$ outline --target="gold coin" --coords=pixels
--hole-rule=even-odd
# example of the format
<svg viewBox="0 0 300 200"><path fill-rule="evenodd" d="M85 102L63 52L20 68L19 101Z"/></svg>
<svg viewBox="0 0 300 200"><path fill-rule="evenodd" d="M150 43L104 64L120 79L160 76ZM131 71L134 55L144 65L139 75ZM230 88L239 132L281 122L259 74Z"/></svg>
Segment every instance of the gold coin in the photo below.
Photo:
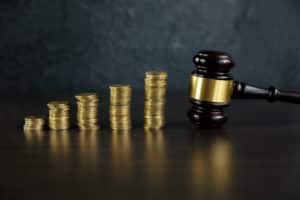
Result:
<svg viewBox="0 0 300 200"><path fill-rule="evenodd" d="M25 132L26 129L27 130L43 130L44 125L45 121L43 116L36 116L30 115L32 116L26 116L24 121L25 121L23 128Z"/></svg>
<svg viewBox="0 0 300 200"><path fill-rule="evenodd" d="M114 101L119 102L117 101L126 102L130 102L131 100L131 95L129 95L122 93L117 93L119 94L110 95L110 101Z"/></svg>
<svg viewBox="0 0 300 200"><path fill-rule="evenodd" d="M127 130L131 129L131 126L111 126L111 129L114 130Z"/></svg>
<svg viewBox="0 0 300 200"><path fill-rule="evenodd" d="M109 116L109 118L113 119L116 118L123 118L127 117L127 118L131 116L131 113L110 113Z"/></svg>
<svg viewBox="0 0 300 200"><path fill-rule="evenodd" d="M49 117L49 120L52 121L62 121L69 120L69 116L61 116L59 117Z"/></svg>
<svg viewBox="0 0 300 200"><path fill-rule="evenodd" d="M77 121L77 125L80 126L88 126L86 127L90 126L90 127L94 126L98 126L99 125L99 121L93 121L83 120L79 120L81 121Z"/></svg>
<svg viewBox="0 0 300 200"><path fill-rule="evenodd" d="M94 102L90 101L85 102L79 101L77 101L77 107L80 108L94 107L98 107L99 103L98 101L92 101Z"/></svg>
<svg viewBox="0 0 300 200"><path fill-rule="evenodd" d="M166 122L165 121L164 117L160 118L154 117L148 117L150 116L146 117L145 115L144 120L144 122L148 124L158 124Z"/></svg>
<svg viewBox="0 0 300 200"><path fill-rule="evenodd" d="M82 124L85 125L83 124L87 125L91 125L98 124L99 121L97 120L81 120L76 123L78 124Z"/></svg>
<svg viewBox="0 0 300 200"><path fill-rule="evenodd" d="M69 113L68 112L66 113L67 112L57 113L49 112L49 118L64 118L69 117Z"/></svg>
<svg viewBox="0 0 300 200"><path fill-rule="evenodd" d="M118 84L120 85L113 85L109 86L110 92L110 99L112 100L116 99L114 100L130 99L131 98L132 90L131 86L129 85L122 85Z"/></svg>
<svg viewBox="0 0 300 200"><path fill-rule="evenodd" d="M78 99L77 104L77 125L80 129L81 130L97 130L99 129L98 110L99 110L98 103L98 98L96 94L94 93L81 93L83 94L76 95L76 99Z"/></svg>
<svg viewBox="0 0 300 200"><path fill-rule="evenodd" d="M110 120L110 123L113 124L131 124L131 119L125 119L121 120Z"/></svg>
<svg viewBox="0 0 300 200"><path fill-rule="evenodd" d="M27 120L31 120L29 121L34 120L42 120L43 122L44 118L43 116L39 116L29 115L31 116L26 116L25 118L25 122Z"/></svg>
<svg viewBox="0 0 300 200"><path fill-rule="evenodd" d="M130 98L132 96L131 91L131 90L126 91L124 90L125 91L119 90L112 90L114 91L110 92L110 97L113 98Z"/></svg>
<svg viewBox="0 0 300 200"><path fill-rule="evenodd" d="M111 133L114 134L129 134L130 133L130 129L112 129Z"/></svg>
<svg viewBox="0 0 300 200"><path fill-rule="evenodd" d="M111 106L130 106L131 104L131 99L126 98L122 98L116 99L110 98L110 102L109 102Z"/></svg>
<svg viewBox="0 0 300 200"><path fill-rule="evenodd" d="M115 93L126 91L131 91L131 86L127 84L112 84L114 85L110 85L109 88L111 92L117 92Z"/></svg>
<svg viewBox="0 0 300 200"><path fill-rule="evenodd" d="M98 115L98 110L81 110L77 112L77 114L84 115Z"/></svg>
<svg viewBox="0 0 300 200"><path fill-rule="evenodd" d="M155 112L153 113L158 112L163 112L166 110L162 108L163 109L153 108L149 108L145 107L144 112L146 113L147 112L151 113L150 112L152 113Z"/></svg>
<svg viewBox="0 0 300 200"><path fill-rule="evenodd" d="M164 110L165 110L165 106L163 105L146 105L145 103L144 111L154 111L159 110L157 111Z"/></svg>
<svg viewBox="0 0 300 200"><path fill-rule="evenodd" d="M85 126L79 125L78 128L79 126L80 130L97 130L101 127L97 126Z"/></svg>
<svg viewBox="0 0 300 200"><path fill-rule="evenodd" d="M75 98L80 101L91 101L98 100L98 97L97 93L82 93L75 95Z"/></svg>
<svg viewBox="0 0 300 200"><path fill-rule="evenodd" d="M28 125L35 125L44 124L44 120L38 120L36 121L25 121L25 124Z"/></svg>
<svg viewBox="0 0 300 200"><path fill-rule="evenodd" d="M124 122L122 123L110 123L110 126L113 127L131 127L131 123L129 122Z"/></svg>
<svg viewBox="0 0 300 200"><path fill-rule="evenodd" d="M129 116L125 116L127 117L111 117L109 118L110 122L116 123L120 123L131 122L131 117Z"/></svg>
<svg viewBox="0 0 300 200"><path fill-rule="evenodd" d="M115 123L126 123L131 122L131 118L129 117L125 118L120 118L122 119L118 118L109 118L110 122Z"/></svg>
<svg viewBox="0 0 300 200"><path fill-rule="evenodd" d="M69 129L69 125L67 124L61 125L53 124L49 124L50 129L54 129L58 130L59 129L65 129L63 130Z"/></svg>
<svg viewBox="0 0 300 200"><path fill-rule="evenodd" d="M23 129L24 127L24 130L43 130L44 126L28 126L24 125Z"/></svg>
<svg viewBox="0 0 300 200"><path fill-rule="evenodd" d="M129 106L110 106L109 109L111 111L130 111L131 109L131 107Z"/></svg>
<svg viewBox="0 0 300 200"><path fill-rule="evenodd" d="M52 101L47 104L50 109L58 109L60 108L64 109L68 109L69 107L69 103L66 101Z"/></svg>
<svg viewBox="0 0 300 200"><path fill-rule="evenodd" d="M166 96L167 90L165 89L161 90L155 89L151 90L147 89L145 91L145 95L149 96L153 96L155 98L157 96L163 97L165 100L165 94Z"/></svg>
<svg viewBox="0 0 300 200"><path fill-rule="evenodd" d="M42 129L44 126L44 124L40 124L36 125L38 124L34 124L28 125L29 124L24 124L24 126L22 127L29 129Z"/></svg>
<svg viewBox="0 0 300 200"><path fill-rule="evenodd" d="M40 124L44 124L44 121L38 120L40 121L25 121L26 126L27 125L29 125L34 124L32 125Z"/></svg>
<svg viewBox="0 0 300 200"><path fill-rule="evenodd" d="M153 130L151 129L156 130L162 129L165 127L163 126L145 126L143 127L147 130Z"/></svg>
<svg viewBox="0 0 300 200"><path fill-rule="evenodd" d="M130 112L131 110L131 108L129 107L123 108L117 107L119 108L114 107L110 107L109 111L112 112Z"/></svg>
<svg viewBox="0 0 300 200"><path fill-rule="evenodd" d="M84 122L95 123L99 121L97 118L80 118L77 120L80 124L80 122Z"/></svg>
<svg viewBox="0 0 300 200"><path fill-rule="evenodd" d="M123 101L124 102L118 101L110 101L110 106L126 106L130 107L130 103L129 102L125 102Z"/></svg>
<svg viewBox="0 0 300 200"><path fill-rule="evenodd" d="M163 112L145 112L144 115L145 118L157 117L158 116L162 118L164 117L165 113Z"/></svg>
<svg viewBox="0 0 300 200"><path fill-rule="evenodd" d="M98 124L99 123L90 124L92 123L78 123L77 125L80 127L99 127Z"/></svg>
<svg viewBox="0 0 300 200"><path fill-rule="evenodd" d="M152 99L156 99L154 100L159 99L164 100L166 99L166 95L167 91L165 90L145 90L145 99L151 100Z"/></svg>
<svg viewBox="0 0 300 200"><path fill-rule="evenodd" d="M77 113L84 113L82 114L88 113L86 114L93 113L98 114L98 109L90 108L86 108L88 109L79 109L78 108Z"/></svg>
<svg viewBox="0 0 300 200"><path fill-rule="evenodd" d="M125 94L112 94L114 95L110 95L110 101L119 102L131 102L131 95Z"/></svg>
<svg viewBox="0 0 300 200"><path fill-rule="evenodd" d="M146 74L145 75L147 79L166 79L168 75L167 76L167 72L163 71L148 71L144 73Z"/></svg>
<svg viewBox="0 0 300 200"><path fill-rule="evenodd" d="M84 116L86 117L77 116L77 121L91 121L95 120L93 121L98 120L98 118L93 116L86 116L88 117Z"/></svg>
<svg viewBox="0 0 300 200"><path fill-rule="evenodd" d="M145 79L145 88L153 88L151 87L156 88L154 87L162 88L166 88L167 84L167 82L165 81L160 80L156 79L151 79L153 80L149 79Z"/></svg>
<svg viewBox="0 0 300 200"><path fill-rule="evenodd" d="M69 126L69 122L51 122L50 120L49 125L52 126Z"/></svg>
<svg viewBox="0 0 300 200"><path fill-rule="evenodd" d="M54 122L49 122L49 126L52 127L69 127L69 123L67 122L58 122L52 123Z"/></svg>
<svg viewBox="0 0 300 200"><path fill-rule="evenodd" d="M151 84L153 85L145 85L145 91L155 93L160 93L165 92L166 94L167 88L167 87L163 85L155 85Z"/></svg>

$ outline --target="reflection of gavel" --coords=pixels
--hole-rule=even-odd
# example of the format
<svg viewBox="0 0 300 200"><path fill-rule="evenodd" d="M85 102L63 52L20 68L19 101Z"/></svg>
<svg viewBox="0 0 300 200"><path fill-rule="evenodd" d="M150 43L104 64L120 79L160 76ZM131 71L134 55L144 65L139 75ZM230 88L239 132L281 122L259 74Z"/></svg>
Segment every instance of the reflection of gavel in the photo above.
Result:
<svg viewBox="0 0 300 200"><path fill-rule="evenodd" d="M227 118L224 113L223 108L229 105L231 98L244 99L265 99L271 102L278 101L282 101L294 103L300 103L300 93L279 90L272 86L267 89L260 88L248 85L242 82L235 82L229 73L230 69L234 66L234 62L231 57L227 53L216 51L201 51L194 57L193 61L197 69L191 73L190 84L190 99L192 106L188 112L188 117L193 124L200 127L216 127L220 126L226 122Z"/></svg>

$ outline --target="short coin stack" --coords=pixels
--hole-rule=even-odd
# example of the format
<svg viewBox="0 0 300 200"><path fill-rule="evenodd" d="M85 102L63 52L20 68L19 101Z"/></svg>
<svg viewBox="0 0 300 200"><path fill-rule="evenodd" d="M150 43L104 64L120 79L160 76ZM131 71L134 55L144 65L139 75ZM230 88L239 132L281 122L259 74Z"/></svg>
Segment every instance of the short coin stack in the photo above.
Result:
<svg viewBox="0 0 300 200"><path fill-rule="evenodd" d="M25 130L26 131L39 130L37 131L43 130L45 122L43 117L39 116L29 116L25 117L24 131Z"/></svg>
<svg viewBox="0 0 300 200"><path fill-rule="evenodd" d="M167 85L167 73L163 71L150 71L145 73L145 96L144 119L144 128L147 129L162 129L165 123L165 100Z"/></svg>
<svg viewBox="0 0 300 200"><path fill-rule="evenodd" d="M70 108L68 102L64 101L52 101L54 102L49 102L47 105L49 109L49 125L50 129L55 130L67 130L69 127L69 112Z"/></svg>
<svg viewBox="0 0 300 200"><path fill-rule="evenodd" d="M82 93L75 96L77 100L77 123L78 127L82 130L95 130L99 129L98 116L98 105L99 99L97 94L95 93Z"/></svg>
<svg viewBox="0 0 300 200"><path fill-rule="evenodd" d="M108 88L110 88L110 114L110 125L111 129L116 130L126 130L131 129L131 111L130 113L131 96L132 90L130 85L112 85Z"/></svg>

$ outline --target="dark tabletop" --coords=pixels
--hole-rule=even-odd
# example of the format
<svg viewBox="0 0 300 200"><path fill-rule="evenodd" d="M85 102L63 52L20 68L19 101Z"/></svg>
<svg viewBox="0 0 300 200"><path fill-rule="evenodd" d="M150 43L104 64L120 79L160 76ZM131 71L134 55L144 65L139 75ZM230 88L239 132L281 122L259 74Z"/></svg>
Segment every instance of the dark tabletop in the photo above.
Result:
<svg viewBox="0 0 300 200"><path fill-rule="evenodd" d="M49 131L30 133L24 133L22 128L24 116L28 114L47 114L46 103L51 100L62 99L64 95L2 97L0 115L1 125L0 148L0 200L14 199L165 199L299 199L300 173L300 106L280 103L269 104L262 101L232 101L230 107L226 110L230 119L223 129L210 130L206 129L196 129L186 120L186 110L188 106L188 101L185 92L170 92L167 101L167 125L164 130L147 132L143 128L143 94L137 92L133 98L132 111L134 128L127 132L112 133L108 126L108 108L107 95L101 96L99 117L101 122L101 130L81 132L73 128L69 131L57 132ZM70 95L64 99L75 101ZM72 113L72 121L76 122ZM76 103L72 102L73 109Z"/></svg>

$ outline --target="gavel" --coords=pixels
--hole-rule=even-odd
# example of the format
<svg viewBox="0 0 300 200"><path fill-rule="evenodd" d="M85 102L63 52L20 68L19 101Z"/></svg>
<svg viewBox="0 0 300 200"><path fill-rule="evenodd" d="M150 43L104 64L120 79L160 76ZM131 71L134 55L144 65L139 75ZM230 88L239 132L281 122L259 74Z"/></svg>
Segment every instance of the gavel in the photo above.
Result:
<svg viewBox="0 0 300 200"><path fill-rule="evenodd" d="M231 56L227 53L219 51L212 51L206 50L198 52L193 58L193 62L196 66L196 70L192 71L190 79L189 95L191 106L187 114L188 117L191 122L198 127L221 127L228 119L224 112L225 107L229 106L231 99L264 99L270 102L280 101L300 104L300 93L280 90L272 86L266 89L246 84L246 83L235 81L229 73L229 72L234 66L234 62Z"/></svg>

